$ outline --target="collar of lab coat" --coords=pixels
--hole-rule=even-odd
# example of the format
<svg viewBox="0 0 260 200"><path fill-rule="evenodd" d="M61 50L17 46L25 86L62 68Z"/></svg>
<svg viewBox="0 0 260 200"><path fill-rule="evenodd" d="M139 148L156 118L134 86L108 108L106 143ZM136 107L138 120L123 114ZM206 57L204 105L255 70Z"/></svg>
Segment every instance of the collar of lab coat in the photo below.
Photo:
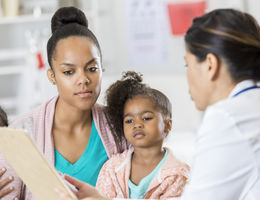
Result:
<svg viewBox="0 0 260 200"><path fill-rule="evenodd" d="M229 96L229 98L232 98L235 94L244 89L250 87L255 86L257 86L255 85L260 86L260 83L258 82L256 82L252 80L245 80L243 81L242 81L237 84L236 85L231 92Z"/></svg>

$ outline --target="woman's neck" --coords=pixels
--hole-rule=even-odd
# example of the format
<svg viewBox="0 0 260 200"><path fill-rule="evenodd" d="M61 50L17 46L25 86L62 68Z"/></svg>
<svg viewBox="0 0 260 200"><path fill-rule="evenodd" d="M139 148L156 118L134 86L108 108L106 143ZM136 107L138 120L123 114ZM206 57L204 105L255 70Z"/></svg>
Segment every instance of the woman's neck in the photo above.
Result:
<svg viewBox="0 0 260 200"><path fill-rule="evenodd" d="M64 128L69 129L73 129L77 128L82 129L87 126L90 126L92 121L92 117L91 110L85 110L83 111L64 103L64 102L59 99L58 99L55 110L54 123L54 124L56 127L62 125L63 127Z"/></svg>
<svg viewBox="0 0 260 200"><path fill-rule="evenodd" d="M217 102L225 99L228 98L228 97L234 88L235 86L236 85L231 83L229 84L225 84L227 85L221 84L217 86L219 87L216 87L213 94L212 93L212 97L211 100L210 105L217 103Z"/></svg>
<svg viewBox="0 0 260 200"><path fill-rule="evenodd" d="M211 87L210 92L208 97L209 101L209 105L211 105L217 103L217 102L225 99L228 98L229 95L236 85L236 84L233 80L229 72L228 71L226 66L222 66L220 69L218 77L211 83Z"/></svg>

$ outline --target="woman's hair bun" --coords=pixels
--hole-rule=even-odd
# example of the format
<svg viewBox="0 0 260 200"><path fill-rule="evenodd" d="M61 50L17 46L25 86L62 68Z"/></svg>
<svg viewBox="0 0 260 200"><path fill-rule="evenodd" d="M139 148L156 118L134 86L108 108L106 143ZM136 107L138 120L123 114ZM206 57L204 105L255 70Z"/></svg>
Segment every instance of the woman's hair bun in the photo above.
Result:
<svg viewBox="0 0 260 200"><path fill-rule="evenodd" d="M87 19L85 15L80 9L73 7L63 7L57 10L52 18L51 23L51 29L53 34L57 29L58 29L68 24L75 23L79 24L88 28L88 23Z"/></svg>

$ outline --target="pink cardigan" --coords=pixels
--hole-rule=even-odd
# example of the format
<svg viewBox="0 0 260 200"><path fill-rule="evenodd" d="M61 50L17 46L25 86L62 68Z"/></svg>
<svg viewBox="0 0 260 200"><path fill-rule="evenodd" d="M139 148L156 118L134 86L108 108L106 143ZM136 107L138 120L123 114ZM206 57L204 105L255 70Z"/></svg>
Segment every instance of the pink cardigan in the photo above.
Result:
<svg viewBox="0 0 260 200"><path fill-rule="evenodd" d="M53 165L55 160L54 157L54 146L53 141L52 130L55 107L58 97L54 97L44 104L40 106L31 112L19 118L13 122L11 124L9 127L14 128L25 129L41 151L42 151L48 161ZM104 110L101 105L95 104L92 110L93 119L98 132L104 145L106 151L109 157L116 153L118 153L118 149L113 136L106 119L104 114ZM1 200L10 200L15 197L19 197L19 200L33 200L32 194L26 187L21 180L16 174L12 168L8 165L6 161L0 153L0 167L6 167L7 171L1 179L8 176L14 176L14 181L7 186L14 186L15 190L5 197L1 198Z"/></svg>
<svg viewBox="0 0 260 200"><path fill-rule="evenodd" d="M148 188L147 192L144 197L146 199L165 199L175 197L179 197L181 194L189 176L189 166L184 163L179 161L172 153L169 149L167 149L169 153L167 158L165 162L150 184ZM100 193L107 197L114 198L129 198L128 180L129 180L131 168L131 159L133 150L132 148L120 154L115 155L104 164L99 175L96 186Z"/></svg>

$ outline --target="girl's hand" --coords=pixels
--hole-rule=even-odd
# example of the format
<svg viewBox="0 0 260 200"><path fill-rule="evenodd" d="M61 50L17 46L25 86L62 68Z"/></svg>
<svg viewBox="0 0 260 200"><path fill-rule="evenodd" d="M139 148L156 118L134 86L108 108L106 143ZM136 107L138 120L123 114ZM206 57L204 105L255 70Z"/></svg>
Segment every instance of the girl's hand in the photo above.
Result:
<svg viewBox="0 0 260 200"><path fill-rule="evenodd" d="M14 188L12 187L5 188L5 186L9 184L9 183L13 181L13 177L10 177L6 178L2 180L0 179L0 199L14 190ZM3 167L0 171L0 178L1 178L6 171L5 167L4 169Z"/></svg>
<svg viewBox="0 0 260 200"><path fill-rule="evenodd" d="M105 198L101 196L97 190L92 186L86 183L74 178L67 175L65 175L64 178L70 183L75 186L78 190L77 192L74 192L78 199L83 200L97 199L102 200L109 200L109 198ZM59 194L60 198L60 200L73 200L73 199L69 197L67 193L62 190L58 189L54 190Z"/></svg>

